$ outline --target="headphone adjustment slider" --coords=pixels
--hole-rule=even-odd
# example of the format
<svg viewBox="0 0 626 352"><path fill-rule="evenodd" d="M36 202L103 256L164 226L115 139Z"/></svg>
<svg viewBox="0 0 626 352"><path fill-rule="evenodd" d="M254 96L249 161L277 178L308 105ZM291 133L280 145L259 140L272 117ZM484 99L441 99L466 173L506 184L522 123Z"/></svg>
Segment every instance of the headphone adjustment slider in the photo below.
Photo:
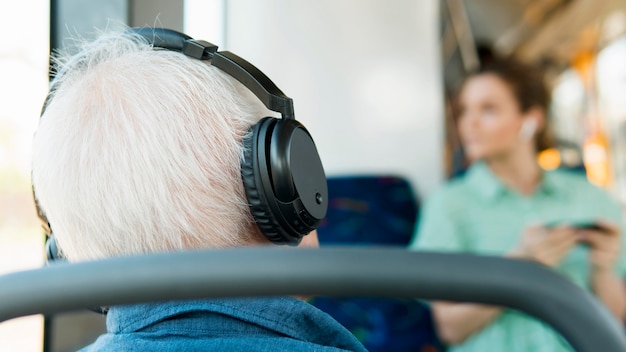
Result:
<svg viewBox="0 0 626 352"><path fill-rule="evenodd" d="M183 45L182 52L187 56L197 59L202 60L206 60L211 59L216 52L217 52L218 46L213 44L206 41L190 39L185 41Z"/></svg>

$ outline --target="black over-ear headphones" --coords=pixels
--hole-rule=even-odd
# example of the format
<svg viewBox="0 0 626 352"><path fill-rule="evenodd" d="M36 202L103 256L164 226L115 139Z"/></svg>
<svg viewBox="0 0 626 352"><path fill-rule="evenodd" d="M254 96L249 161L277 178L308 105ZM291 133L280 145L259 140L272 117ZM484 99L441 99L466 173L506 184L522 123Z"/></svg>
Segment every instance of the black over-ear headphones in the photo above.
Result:
<svg viewBox="0 0 626 352"><path fill-rule="evenodd" d="M268 109L280 113L282 118L265 117L252 126L243 141L244 155L241 164L241 173L245 191L253 217L263 234L272 242L277 244L298 245L303 237L316 228L325 216L328 203L328 193L326 179L322 164L312 137L303 125L295 120L292 99L288 97L264 74L250 63L228 51L217 51L218 46L201 40L195 40L185 34L172 30L160 28L133 28L126 31L130 34L135 34L144 38L156 48L180 52L187 56L201 60L211 60L211 65L218 68L236 79L256 95ZM37 213L48 236L46 251L49 260L62 258L45 214L39 206L33 189Z"/></svg>

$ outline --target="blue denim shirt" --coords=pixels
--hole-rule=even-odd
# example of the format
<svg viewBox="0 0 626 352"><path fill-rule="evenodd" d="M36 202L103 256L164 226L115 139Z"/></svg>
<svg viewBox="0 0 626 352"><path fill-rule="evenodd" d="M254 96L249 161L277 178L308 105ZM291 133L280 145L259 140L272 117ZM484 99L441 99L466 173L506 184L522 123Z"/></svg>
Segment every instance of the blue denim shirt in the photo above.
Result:
<svg viewBox="0 0 626 352"><path fill-rule="evenodd" d="M111 307L107 317L107 334L101 336L91 345L81 351L269 351L367 351L354 336L330 316L307 303L293 298L283 297L270 297L268 298L251 298L217 299L143 304Z"/></svg>

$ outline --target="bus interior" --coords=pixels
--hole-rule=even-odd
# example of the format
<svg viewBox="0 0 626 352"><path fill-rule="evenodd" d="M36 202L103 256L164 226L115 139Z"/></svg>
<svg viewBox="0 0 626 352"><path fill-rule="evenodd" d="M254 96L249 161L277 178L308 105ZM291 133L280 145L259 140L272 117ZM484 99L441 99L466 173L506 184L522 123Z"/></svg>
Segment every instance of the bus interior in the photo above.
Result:
<svg viewBox="0 0 626 352"><path fill-rule="evenodd" d="M626 351L624 333L588 295L536 265L473 256L406 253L405 249L414 235L423 202L446 181L463 175L468 165L457 131L454 99L465 77L492 57L512 57L544 69L552 95L549 124L556 144L538 155L538 163L544 170L568 169L581 174L626 207L626 3L622 0L323 0L300 2L285 0L36 0L0 4L0 29L10 37L0 50L1 88L0 121L4 133L0 137L0 275L0 351L71 352L89 344L105 331L105 315L86 309L97 306L159 299L140 287L142 270L155 272L144 281L163 299L222 296L320 293L310 303L327 312L354 333L370 351L445 351L434 329L428 304L418 299L444 299L506 305L548 321L580 351ZM269 288L259 284L230 286L218 271L198 269L218 259L230 263L228 274L240 283L250 280L245 265L258 265L232 251L111 260L107 262L51 265L42 269L44 244L33 206L30 179L30 145L48 87L51 52L72 49L77 41L88 40L102 31L127 27L168 27L218 44L252 61L293 98L299 118L314 136L328 178L329 210L318 231L322 250L305 252L300 258L310 269L297 284L284 285L303 273L281 263L289 262L292 252L254 252L252 257L264 262L265 275L275 275L276 285ZM518 284L545 296L548 303L568 308L579 320L514 293ZM163 262L190 274L176 283L176 275L157 275ZM116 276L115 271L129 265L137 267L106 283L96 278ZM334 285L330 271L345 278L345 286ZM360 281L363 273L375 272L368 280ZM519 280L505 280L515 272ZM172 282L188 291L173 289ZM378 259L357 260L366 256Z"/></svg>

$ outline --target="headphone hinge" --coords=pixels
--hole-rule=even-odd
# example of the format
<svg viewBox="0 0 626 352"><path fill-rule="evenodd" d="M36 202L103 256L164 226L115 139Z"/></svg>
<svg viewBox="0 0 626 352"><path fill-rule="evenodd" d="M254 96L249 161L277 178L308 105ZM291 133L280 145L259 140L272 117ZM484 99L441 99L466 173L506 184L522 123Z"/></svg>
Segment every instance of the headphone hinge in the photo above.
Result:
<svg viewBox="0 0 626 352"><path fill-rule="evenodd" d="M216 51L217 53L218 46L203 40L198 40L190 39L184 41L182 51L186 56L192 57L201 60L206 60L211 59Z"/></svg>

